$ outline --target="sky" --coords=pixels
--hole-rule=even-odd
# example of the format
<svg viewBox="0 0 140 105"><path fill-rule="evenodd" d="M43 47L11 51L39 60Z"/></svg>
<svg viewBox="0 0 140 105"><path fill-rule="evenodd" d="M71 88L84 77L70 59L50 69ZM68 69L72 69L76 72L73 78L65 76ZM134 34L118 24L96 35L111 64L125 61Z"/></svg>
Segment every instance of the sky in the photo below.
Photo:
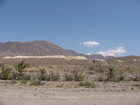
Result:
<svg viewBox="0 0 140 105"><path fill-rule="evenodd" d="M50 42L59 46L65 49L70 49L80 53L89 55L94 54L101 54L105 56L122 56L135 55L140 56L140 46L139 48L140 42L140 0L0 0L0 42L14 41L22 42L40 40L44 40Z"/></svg>

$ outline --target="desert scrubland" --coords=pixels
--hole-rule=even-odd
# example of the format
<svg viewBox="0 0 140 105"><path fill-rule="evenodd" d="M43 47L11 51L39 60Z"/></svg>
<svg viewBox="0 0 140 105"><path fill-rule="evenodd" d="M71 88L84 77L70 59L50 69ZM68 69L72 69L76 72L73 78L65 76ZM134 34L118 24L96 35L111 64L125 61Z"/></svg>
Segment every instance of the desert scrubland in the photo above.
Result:
<svg viewBox="0 0 140 105"><path fill-rule="evenodd" d="M81 61L73 60L76 62L75 64L71 63L64 64L62 60L58 60L60 64L52 64L50 63L44 64L44 62L49 62L43 58L29 59L13 59L10 58L5 60L0 60L1 63L0 68L0 105L58 105L140 105L140 71L138 63L134 62L137 60L132 61L136 64L127 65L123 60L118 60L112 61L111 65L110 61L102 60L86 61L89 63L85 63L85 59ZM38 60L40 61L44 61L37 64ZM70 59L69 61L74 61ZM48 60L51 61L51 59Z"/></svg>

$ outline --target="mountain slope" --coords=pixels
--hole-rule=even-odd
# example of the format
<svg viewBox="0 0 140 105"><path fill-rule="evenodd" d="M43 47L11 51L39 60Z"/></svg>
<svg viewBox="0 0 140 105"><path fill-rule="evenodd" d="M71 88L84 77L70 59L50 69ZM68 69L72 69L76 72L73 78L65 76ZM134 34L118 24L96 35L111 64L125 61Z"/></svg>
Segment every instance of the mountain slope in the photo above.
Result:
<svg viewBox="0 0 140 105"><path fill-rule="evenodd" d="M118 62L123 62L123 64L130 65L140 65L140 56L126 56L122 57L118 57L110 59L105 60L110 64L114 64L112 63L116 64Z"/></svg>
<svg viewBox="0 0 140 105"><path fill-rule="evenodd" d="M70 56L79 55L76 52L68 50L66 50L58 46L46 41L32 41L28 42L12 42L0 43L0 56L8 56L23 55L72 55Z"/></svg>

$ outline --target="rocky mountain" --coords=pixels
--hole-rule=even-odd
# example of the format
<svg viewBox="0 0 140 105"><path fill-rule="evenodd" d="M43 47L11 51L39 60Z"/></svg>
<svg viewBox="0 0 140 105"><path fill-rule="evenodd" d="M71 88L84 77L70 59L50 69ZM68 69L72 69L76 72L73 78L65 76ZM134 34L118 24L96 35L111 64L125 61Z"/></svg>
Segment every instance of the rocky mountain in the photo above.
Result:
<svg viewBox="0 0 140 105"><path fill-rule="evenodd" d="M27 42L12 42L0 43L0 56L10 56L25 55L31 56L35 55L33 56L43 55L41 56L46 55L64 55L68 56L68 55L72 56L79 55L75 52L70 50L66 50L56 45L55 45L52 43L45 41L31 41Z"/></svg>
<svg viewBox="0 0 140 105"><path fill-rule="evenodd" d="M1 58L3 56L17 56L19 55L26 56L24 55L29 56L38 56L53 55L58 55L73 56L84 56L89 59L91 60L96 59L102 59L113 58L111 57L105 57L99 54L89 55L79 54L76 52L72 50L67 50L60 47L52 43L46 41L42 41L38 40L36 41L20 42L9 42L11 41L4 43L0 43L0 54Z"/></svg>

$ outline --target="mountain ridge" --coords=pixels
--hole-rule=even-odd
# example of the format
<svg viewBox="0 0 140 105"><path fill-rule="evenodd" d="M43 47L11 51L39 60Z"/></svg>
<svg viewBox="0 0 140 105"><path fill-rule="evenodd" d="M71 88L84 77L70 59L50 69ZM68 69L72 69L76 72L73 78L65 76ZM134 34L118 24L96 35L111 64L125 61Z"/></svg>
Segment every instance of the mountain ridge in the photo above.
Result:
<svg viewBox="0 0 140 105"><path fill-rule="evenodd" d="M89 59L90 60L97 59L101 59L114 58L112 57L105 57L99 54L95 54L91 55L80 54L72 50L68 49L63 49L63 48L56 45L50 42L42 40L37 40L35 41L19 42L15 42L9 41L4 43L0 42L0 54L1 58L3 56L15 56L19 55L24 56L39 56L52 55L56 55L73 56L83 56Z"/></svg>
<svg viewBox="0 0 140 105"><path fill-rule="evenodd" d="M37 55L35 56L42 55L77 55L76 51L75 53L71 53L71 52L51 43L50 42L41 40L42 41L36 40L36 41L20 42L11 42L11 41L4 43L0 43L0 56L8 56L23 55Z"/></svg>

